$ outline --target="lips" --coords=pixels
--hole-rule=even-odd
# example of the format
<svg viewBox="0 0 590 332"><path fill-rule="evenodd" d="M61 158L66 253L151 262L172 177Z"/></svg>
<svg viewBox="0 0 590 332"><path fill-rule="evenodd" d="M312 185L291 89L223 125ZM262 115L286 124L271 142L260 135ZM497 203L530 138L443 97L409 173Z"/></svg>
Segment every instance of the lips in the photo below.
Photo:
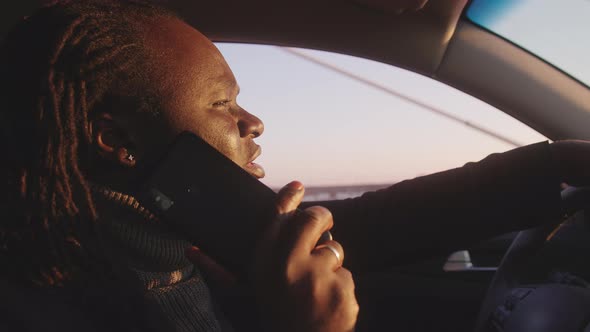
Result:
<svg viewBox="0 0 590 332"><path fill-rule="evenodd" d="M262 166L256 163L254 163L254 160L259 157L262 152L261 146L257 146L257 148L254 154L244 166L243 168L249 173L253 176L259 179L264 177L265 176L265 172Z"/></svg>

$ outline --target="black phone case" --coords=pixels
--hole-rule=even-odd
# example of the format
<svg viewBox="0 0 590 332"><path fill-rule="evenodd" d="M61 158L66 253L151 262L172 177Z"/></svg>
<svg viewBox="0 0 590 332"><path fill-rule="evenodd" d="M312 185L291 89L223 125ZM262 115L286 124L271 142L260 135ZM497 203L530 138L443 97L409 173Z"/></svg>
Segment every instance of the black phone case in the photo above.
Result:
<svg viewBox="0 0 590 332"><path fill-rule="evenodd" d="M150 170L136 195L139 201L178 232L185 234L187 238L230 271L239 275L245 275L252 260L258 238L275 215L276 193L208 144L199 137L189 132L184 132L178 136L161 160Z"/></svg>

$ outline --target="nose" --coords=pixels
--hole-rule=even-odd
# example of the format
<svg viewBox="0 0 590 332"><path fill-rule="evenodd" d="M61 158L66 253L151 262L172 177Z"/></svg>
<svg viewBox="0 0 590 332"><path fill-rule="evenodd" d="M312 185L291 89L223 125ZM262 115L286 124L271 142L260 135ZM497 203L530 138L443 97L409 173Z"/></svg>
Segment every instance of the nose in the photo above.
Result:
<svg viewBox="0 0 590 332"><path fill-rule="evenodd" d="M240 116L238 120L238 127L240 132L240 136L243 137L251 136L253 138L259 137L263 133L264 129L264 125L262 121L257 117L243 109L240 111Z"/></svg>

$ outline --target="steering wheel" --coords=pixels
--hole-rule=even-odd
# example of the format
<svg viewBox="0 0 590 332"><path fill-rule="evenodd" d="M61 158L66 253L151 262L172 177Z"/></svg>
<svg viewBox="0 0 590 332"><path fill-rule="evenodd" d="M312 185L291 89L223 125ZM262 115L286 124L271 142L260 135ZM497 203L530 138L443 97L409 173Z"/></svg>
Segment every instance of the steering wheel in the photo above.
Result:
<svg viewBox="0 0 590 332"><path fill-rule="evenodd" d="M485 297L477 319L476 332L510 332L514 331L523 332L590 332L590 287L583 279L566 272L559 273L548 280L547 276L537 275L532 283L530 276L532 268L530 263L547 245L549 235L555 236L560 230L553 225L547 225L520 232L506 253L495 274ZM583 211L590 206L590 188L578 188L570 187L562 192L562 203L569 215L576 215L580 218L580 213L574 214L575 211ZM590 243L590 236L584 240ZM566 222L573 221L571 216ZM585 214L590 216L590 210ZM585 225L590 228L590 224Z"/></svg>

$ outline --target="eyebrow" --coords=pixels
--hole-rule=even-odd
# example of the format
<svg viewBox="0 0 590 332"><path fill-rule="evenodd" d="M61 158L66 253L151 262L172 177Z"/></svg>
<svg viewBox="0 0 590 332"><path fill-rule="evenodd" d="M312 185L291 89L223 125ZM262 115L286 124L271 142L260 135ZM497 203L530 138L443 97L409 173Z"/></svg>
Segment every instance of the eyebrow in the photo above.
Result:
<svg viewBox="0 0 590 332"><path fill-rule="evenodd" d="M240 85L235 82L225 80L220 82L218 77L214 78L211 78L206 81L208 81L212 82L210 83L216 87L218 86L221 88L229 88L236 89L238 95L240 92Z"/></svg>

